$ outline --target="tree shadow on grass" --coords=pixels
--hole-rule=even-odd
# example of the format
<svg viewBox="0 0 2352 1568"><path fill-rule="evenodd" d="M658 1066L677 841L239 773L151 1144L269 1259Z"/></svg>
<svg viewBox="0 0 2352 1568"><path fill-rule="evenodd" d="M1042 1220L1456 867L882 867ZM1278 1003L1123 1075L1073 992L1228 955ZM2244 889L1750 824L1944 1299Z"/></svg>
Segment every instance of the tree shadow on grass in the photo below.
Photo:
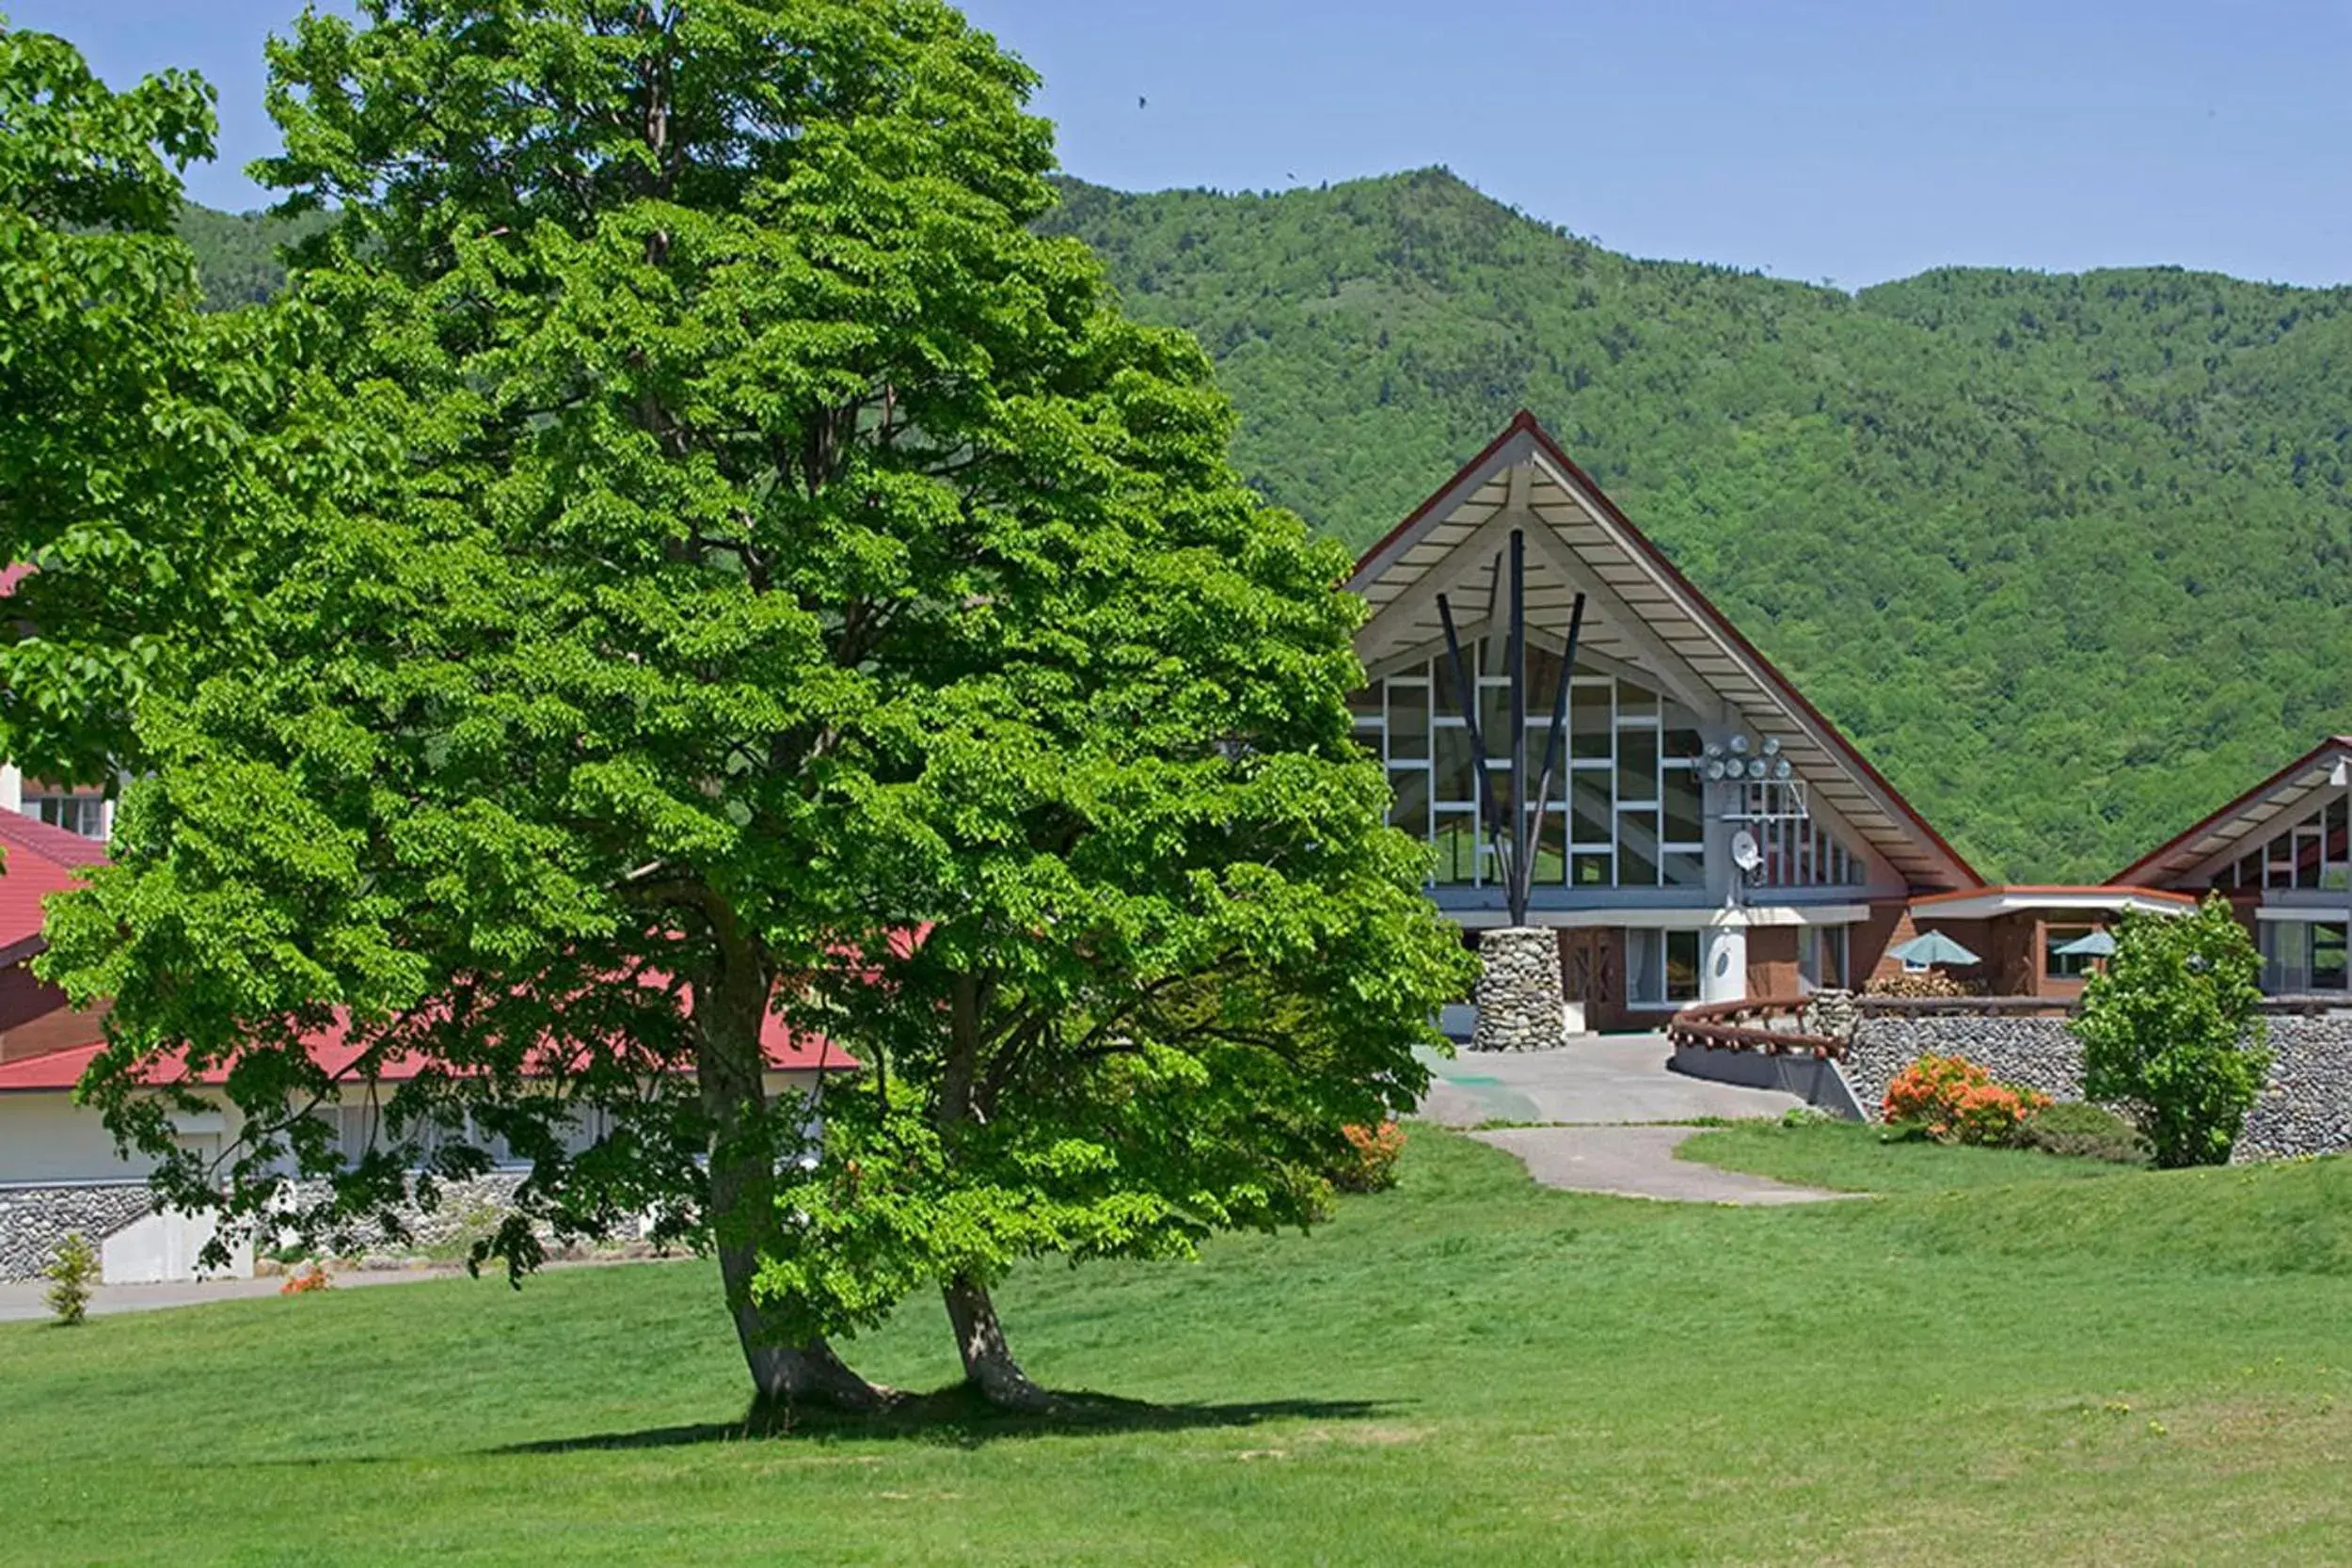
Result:
<svg viewBox="0 0 2352 1568"><path fill-rule="evenodd" d="M1268 1420L1296 1418L1352 1421L1393 1414L1401 1405L1391 1401L1295 1399L1233 1402L1161 1404L1088 1392L1059 1393L1050 1412L1009 1412L993 1406L960 1384L930 1394L900 1394L880 1412L865 1415L845 1414L816 1406L755 1405L742 1419L537 1440L487 1449L497 1454L540 1454L579 1450L675 1448L787 1437L807 1440L911 1440L970 1448L1003 1439L1053 1435L1248 1427Z"/></svg>

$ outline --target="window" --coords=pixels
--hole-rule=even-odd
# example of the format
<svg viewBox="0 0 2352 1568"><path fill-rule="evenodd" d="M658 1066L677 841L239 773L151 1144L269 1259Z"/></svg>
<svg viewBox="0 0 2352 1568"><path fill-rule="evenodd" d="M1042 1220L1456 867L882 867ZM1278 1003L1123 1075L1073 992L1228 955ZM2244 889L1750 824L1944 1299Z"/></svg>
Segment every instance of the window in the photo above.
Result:
<svg viewBox="0 0 2352 1568"><path fill-rule="evenodd" d="M2213 875L2212 886L2225 890L2256 890L2264 888L2341 891L2352 890L2352 833L2347 833L2347 804L2340 796L2311 813L2306 818L2282 830L2265 843L2245 851L2233 863L2222 867Z"/></svg>
<svg viewBox="0 0 2352 1568"><path fill-rule="evenodd" d="M1627 931L1628 1000L1635 1006L1678 1006L1697 1000L1700 993L1700 933L1695 930L1664 930L1633 928Z"/></svg>
<svg viewBox="0 0 2352 1568"><path fill-rule="evenodd" d="M2305 927L2310 934L2310 985L2314 991L2340 991L2346 989L2346 958L2347 926L2342 923L2312 923Z"/></svg>
<svg viewBox="0 0 2352 1568"><path fill-rule="evenodd" d="M2044 976L2053 979L2078 978L2091 972L2094 960L2090 955L2063 953L2061 949L2090 935L2094 927L2087 926L2044 926Z"/></svg>
<svg viewBox="0 0 2352 1568"><path fill-rule="evenodd" d="M31 796L24 798L24 815L87 838L102 840L106 836L104 799L97 794L60 793Z"/></svg>
<svg viewBox="0 0 2352 1568"><path fill-rule="evenodd" d="M1639 682L1588 670L1574 675L1569 693L1569 734L1545 810L1544 842L1535 852L1535 884L1547 888L1704 889L1708 820L1702 733L1696 714ZM1435 881L1447 886L1485 885L1497 874L1487 802L1479 789L1479 766L1450 658L1440 654L1371 683L1349 699L1358 739L1385 757L1397 803L1391 819L1400 828L1423 834L1438 851ZM1754 823L1767 859L1759 886L1837 886L1861 881L1864 864L1818 824L1798 816ZM1486 777L1504 819L1521 804L1508 800L1507 677L1502 637L1488 636L1464 645L1478 666L1471 681L1487 746ZM1559 652L1530 641L1528 782L1531 791L1541 781ZM1759 783L1744 788L1757 799L1789 792L1788 784Z"/></svg>
<svg viewBox="0 0 2352 1568"><path fill-rule="evenodd" d="M1801 990L1807 993L1823 989L1844 989L1847 985L1848 927L1841 926L1822 927L1808 926L1798 927L1798 958Z"/></svg>
<svg viewBox="0 0 2352 1568"><path fill-rule="evenodd" d="M2296 995L2313 992L2340 992L2347 990L2347 923L2295 920L2259 922L2259 945L2264 961L2263 989L2271 995Z"/></svg>

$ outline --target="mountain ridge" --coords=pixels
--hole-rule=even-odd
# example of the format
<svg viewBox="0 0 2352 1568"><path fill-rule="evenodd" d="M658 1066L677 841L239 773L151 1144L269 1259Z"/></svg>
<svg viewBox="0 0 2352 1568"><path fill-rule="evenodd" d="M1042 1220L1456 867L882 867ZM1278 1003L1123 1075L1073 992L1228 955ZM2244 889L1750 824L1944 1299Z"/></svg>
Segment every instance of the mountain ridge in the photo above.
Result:
<svg viewBox="0 0 2352 1568"><path fill-rule="evenodd" d="M1238 406L1235 461L1263 494L1359 549L1383 533L1524 406L1533 411L1621 506L1988 876L2035 881L2100 879L2352 719L2352 290L2257 282L2160 265L2071 274L1951 266L1851 292L1706 262L1635 260L1493 201L1447 170L1430 169L1273 194L1123 193L1069 179L1043 228L1085 239L1103 258L1131 313L1199 335ZM221 304L266 293L266 222L211 214L206 278Z"/></svg>

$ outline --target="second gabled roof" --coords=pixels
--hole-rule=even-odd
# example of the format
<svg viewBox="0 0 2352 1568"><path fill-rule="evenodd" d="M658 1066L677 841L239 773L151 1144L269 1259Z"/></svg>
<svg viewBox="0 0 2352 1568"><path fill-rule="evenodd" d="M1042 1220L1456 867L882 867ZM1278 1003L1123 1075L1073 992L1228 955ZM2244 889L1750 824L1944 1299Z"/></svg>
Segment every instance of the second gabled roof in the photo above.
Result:
<svg viewBox="0 0 2352 1568"><path fill-rule="evenodd" d="M2298 818L2315 792L2327 785L2337 761L2352 761L2352 735L2329 736L2313 749L2120 871L2110 880L2116 884L2157 886L2186 876L2201 864L2270 828L2286 826Z"/></svg>
<svg viewBox="0 0 2352 1568"><path fill-rule="evenodd" d="M1916 888L1977 888L1984 879L1623 514L1527 411L1521 410L1501 435L1359 560L1347 586L1367 599L1375 615L1412 595L1416 603L1428 596L1420 580L1502 518L1523 515L1541 524L1595 586L1641 625L1640 636L1681 661L1708 690L1734 706L1759 738L1777 738L1813 789ZM1565 601L1553 607L1531 585L1530 611L1565 618ZM1543 591L1557 598L1567 590L1555 582Z"/></svg>

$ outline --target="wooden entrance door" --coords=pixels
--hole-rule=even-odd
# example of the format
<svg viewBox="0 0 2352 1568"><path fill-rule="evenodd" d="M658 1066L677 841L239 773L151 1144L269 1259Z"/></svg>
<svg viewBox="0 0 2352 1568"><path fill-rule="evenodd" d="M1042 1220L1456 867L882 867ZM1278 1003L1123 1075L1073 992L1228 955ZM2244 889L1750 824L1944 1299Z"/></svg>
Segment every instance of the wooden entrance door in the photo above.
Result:
<svg viewBox="0 0 2352 1568"><path fill-rule="evenodd" d="M1561 932L1563 993L1570 1003L1581 1003L1585 1028L1595 1031L1615 1027L1623 1018L1621 975L1615 927L1568 927Z"/></svg>

